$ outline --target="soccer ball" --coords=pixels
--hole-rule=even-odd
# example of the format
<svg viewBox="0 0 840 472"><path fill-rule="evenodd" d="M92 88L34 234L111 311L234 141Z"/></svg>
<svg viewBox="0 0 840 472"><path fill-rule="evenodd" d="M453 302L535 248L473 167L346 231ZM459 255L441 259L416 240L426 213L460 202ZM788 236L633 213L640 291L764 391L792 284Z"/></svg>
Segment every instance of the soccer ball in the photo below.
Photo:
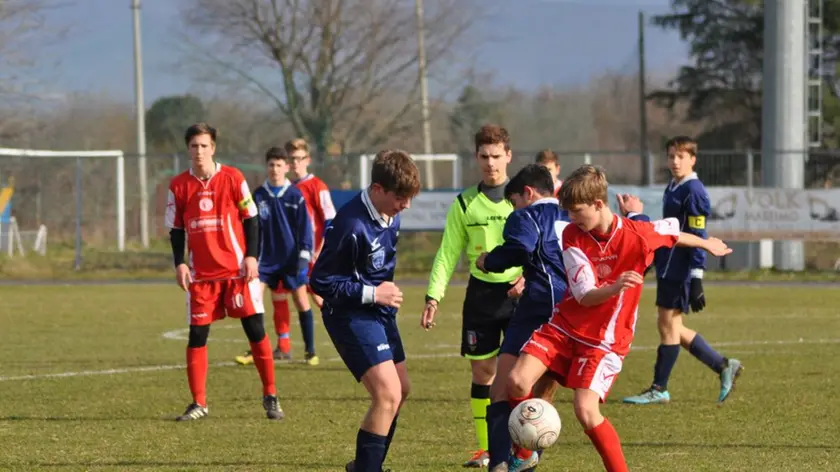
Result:
<svg viewBox="0 0 840 472"><path fill-rule="evenodd" d="M513 409L509 418L508 427L510 436L513 443L528 450L541 450L550 447L557 441L561 428L561 420L558 413L551 403L541 399L533 398L522 402Z"/></svg>

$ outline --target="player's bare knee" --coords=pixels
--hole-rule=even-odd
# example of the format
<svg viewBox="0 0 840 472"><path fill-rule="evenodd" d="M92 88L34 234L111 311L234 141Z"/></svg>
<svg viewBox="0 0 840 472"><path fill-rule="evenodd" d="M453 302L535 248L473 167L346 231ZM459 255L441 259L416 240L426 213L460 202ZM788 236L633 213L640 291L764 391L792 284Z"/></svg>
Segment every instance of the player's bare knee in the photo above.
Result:
<svg viewBox="0 0 840 472"><path fill-rule="evenodd" d="M241 323L246 335L250 342L255 343L262 341L266 336L264 328L263 317L263 313L258 313L241 319Z"/></svg>
<svg viewBox="0 0 840 472"><path fill-rule="evenodd" d="M206 346L207 341L209 336L210 325L200 326L193 326L191 325L189 329L188 344L189 348L197 348Z"/></svg>
<svg viewBox="0 0 840 472"><path fill-rule="evenodd" d="M588 398L581 398L576 396L574 403L574 408L576 417L585 430L589 430L599 425L603 420L597 400L593 401Z"/></svg>
<svg viewBox="0 0 840 472"><path fill-rule="evenodd" d="M527 396L531 392L532 386L528 384L527 379L516 370L514 369L509 375L506 383L507 385L507 392L508 398L522 398Z"/></svg>
<svg viewBox="0 0 840 472"><path fill-rule="evenodd" d="M375 406L382 411L392 415L396 415L402 401L402 389L398 384L392 385L388 384L376 392L372 399Z"/></svg>

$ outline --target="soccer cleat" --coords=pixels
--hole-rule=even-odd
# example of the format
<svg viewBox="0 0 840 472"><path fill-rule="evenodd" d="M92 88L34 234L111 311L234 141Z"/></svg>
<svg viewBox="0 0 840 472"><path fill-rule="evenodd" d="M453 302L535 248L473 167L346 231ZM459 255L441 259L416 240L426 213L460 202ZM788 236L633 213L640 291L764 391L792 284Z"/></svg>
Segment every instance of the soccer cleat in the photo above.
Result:
<svg viewBox="0 0 840 472"><path fill-rule="evenodd" d="M661 391L652 385L650 388L635 396L625 397L622 402L629 404L660 404L669 403L670 399L670 394L666 391Z"/></svg>
<svg viewBox="0 0 840 472"><path fill-rule="evenodd" d="M511 454L511 456L508 460L508 465L507 472L523 472L535 468L539 461L539 456L536 451L532 451L531 455L526 459L521 459L515 454Z"/></svg>
<svg viewBox="0 0 840 472"><path fill-rule="evenodd" d="M285 352L281 351L279 347L273 351L273 357L275 360L282 361L289 361L293 358L292 357L290 352Z"/></svg>
<svg viewBox="0 0 840 472"><path fill-rule="evenodd" d="M720 374L720 380L721 384L718 402L720 404L726 400L734 388L737 379L744 369L741 362L736 359L728 359L724 358L724 367Z"/></svg>
<svg viewBox="0 0 840 472"><path fill-rule="evenodd" d="M308 365L313 366L317 366L320 362L319 358L318 357L315 353L306 353L305 355L304 362Z"/></svg>
<svg viewBox="0 0 840 472"><path fill-rule="evenodd" d="M247 351L242 355L236 356L235 359L236 362L241 365L249 365L254 363L253 356L251 350Z"/></svg>
<svg viewBox="0 0 840 472"><path fill-rule="evenodd" d="M207 407L199 405L196 403L191 403L187 408L184 413L176 418L176 421L186 421L197 420L208 416L209 411Z"/></svg>
<svg viewBox="0 0 840 472"><path fill-rule="evenodd" d="M463 467L468 468L483 468L488 466L490 461L489 452L485 450L479 450L473 452L471 458L463 464Z"/></svg>
<svg viewBox="0 0 840 472"><path fill-rule="evenodd" d="M267 418L275 420L280 420L284 419L285 415L282 409L276 396L274 395L265 395L263 398L263 408L265 409Z"/></svg>

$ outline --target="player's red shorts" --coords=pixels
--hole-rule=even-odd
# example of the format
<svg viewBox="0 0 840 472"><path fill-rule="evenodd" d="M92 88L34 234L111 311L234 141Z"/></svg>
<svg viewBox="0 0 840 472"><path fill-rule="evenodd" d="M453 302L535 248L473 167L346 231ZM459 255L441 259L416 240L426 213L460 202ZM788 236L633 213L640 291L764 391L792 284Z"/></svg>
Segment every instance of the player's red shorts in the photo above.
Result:
<svg viewBox="0 0 840 472"><path fill-rule="evenodd" d="M204 326L228 316L232 318L243 318L258 313L264 313L263 296L259 279L255 279L248 283L242 278L214 281L201 281L190 283L187 295L188 321L190 325L199 326Z"/></svg>
<svg viewBox="0 0 840 472"><path fill-rule="evenodd" d="M623 357L615 353L596 348L573 339L547 323L534 332L521 351L537 358L557 377L560 384L571 389L588 389L594 391L600 396L601 402L605 401L617 376L622 369Z"/></svg>

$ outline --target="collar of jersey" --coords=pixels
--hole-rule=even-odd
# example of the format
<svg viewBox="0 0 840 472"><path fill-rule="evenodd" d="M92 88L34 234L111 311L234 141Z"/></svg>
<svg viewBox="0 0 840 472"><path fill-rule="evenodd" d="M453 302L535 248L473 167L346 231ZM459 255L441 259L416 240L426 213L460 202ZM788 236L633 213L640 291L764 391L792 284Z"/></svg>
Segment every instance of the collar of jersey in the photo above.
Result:
<svg viewBox="0 0 840 472"><path fill-rule="evenodd" d="M544 197L530 204L529 206L534 206L542 204L552 204L559 205L559 201L557 198L549 197Z"/></svg>
<svg viewBox="0 0 840 472"><path fill-rule="evenodd" d="M369 194L370 189L369 188L362 191L361 199L367 210L372 220L377 223L383 228L388 228L393 220L393 218L387 218L379 213L376 209L371 200Z"/></svg>
<svg viewBox="0 0 840 472"><path fill-rule="evenodd" d="M215 163L215 168L214 173L210 175L207 179L202 179L196 175L193 171L192 167L190 167L189 171L190 175L194 176L194 177L203 182L206 182L213 178L220 171L222 167L221 163L216 162L218 163Z"/></svg>
<svg viewBox="0 0 840 472"><path fill-rule="evenodd" d="M303 182L312 178L313 176L313 174L309 173L297 180L294 180L293 183L296 184ZM287 179L290 180L292 179Z"/></svg>
<svg viewBox="0 0 840 472"><path fill-rule="evenodd" d="M275 198L279 198L283 196L285 192L289 187L291 182L287 179L284 184L281 188L281 189L275 197ZM264 182L263 187L268 191L269 195L274 195L270 185L269 184L267 178Z"/></svg>
<svg viewBox="0 0 840 472"><path fill-rule="evenodd" d="M678 182L675 182L673 178L668 186L672 189L676 188L685 183L691 180L695 180L698 179L697 173L696 172L692 172L692 173L683 178Z"/></svg>

